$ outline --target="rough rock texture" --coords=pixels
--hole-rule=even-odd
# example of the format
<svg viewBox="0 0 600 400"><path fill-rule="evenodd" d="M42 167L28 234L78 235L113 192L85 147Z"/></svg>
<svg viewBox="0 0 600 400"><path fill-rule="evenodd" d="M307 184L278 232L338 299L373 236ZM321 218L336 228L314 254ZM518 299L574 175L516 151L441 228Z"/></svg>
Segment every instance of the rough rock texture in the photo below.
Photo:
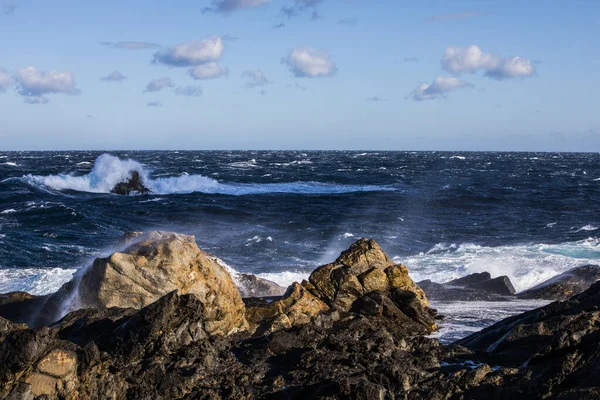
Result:
<svg viewBox="0 0 600 400"><path fill-rule="evenodd" d="M588 289L594 283L600 279L600 266L594 265L585 265L587 266L576 267L534 287L518 294L517 297L523 299L565 300L576 294L580 293Z"/></svg>
<svg viewBox="0 0 600 400"><path fill-rule="evenodd" d="M408 275L408 271L406 267L400 264L396 265L375 241L362 238L354 243L349 249L345 251L332 263L319 267L309 276L309 281L316 291L316 295L325 301L329 306L342 311L348 311L355 300L359 297L372 291L378 290L382 291L397 288L414 292L424 307L429 305L425 293L412 280Z"/></svg>
<svg viewBox="0 0 600 400"><path fill-rule="evenodd" d="M111 192L112 193L121 195L140 194L145 194L150 193L150 190L144 185L142 180L138 171L132 171L128 180L124 182L121 182L115 185Z"/></svg>
<svg viewBox="0 0 600 400"><path fill-rule="evenodd" d="M440 301L483 301L504 300L514 298L515 290L510 280L507 276L503 276L492 279L488 272L476 273L441 284L426 280L417 283L425 292L430 299L434 299Z"/></svg>
<svg viewBox="0 0 600 400"><path fill-rule="evenodd" d="M260 278L251 274L238 274L236 277L236 283L242 297L260 297L281 296L286 292L286 288L266 279Z"/></svg>

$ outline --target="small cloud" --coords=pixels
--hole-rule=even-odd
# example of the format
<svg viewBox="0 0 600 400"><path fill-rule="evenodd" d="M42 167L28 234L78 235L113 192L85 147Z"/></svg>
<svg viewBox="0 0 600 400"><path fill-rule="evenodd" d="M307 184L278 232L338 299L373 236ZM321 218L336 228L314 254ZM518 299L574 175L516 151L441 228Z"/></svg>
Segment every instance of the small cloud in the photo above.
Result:
<svg viewBox="0 0 600 400"><path fill-rule="evenodd" d="M285 27L285 23L281 23L279 24L278 24L272 27L275 29L285 28L283 27Z"/></svg>
<svg viewBox="0 0 600 400"><path fill-rule="evenodd" d="M291 72L297 77L305 77L309 78L322 77L328 77L332 76L337 72L337 68L333 62L332 62L328 53L309 47L299 47L291 50L287 57L281 59L281 63L288 65Z"/></svg>
<svg viewBox="0 0 600 400"><path fill-rule="evenodd" d="M231 42L239 40L239 37L231 35L222 35L221 38L223 41L228 42L228 41Z"/></svg>
<svg viewBox="0 0 600 400"><path fill-rule="evenodd" d="M161 78L155 79L151 81L147 84L145 89L144 92L157 92L166 88L173 87L174 87L174 85L171 78L165 77L166 78Z"/></svg>
<svg viewBox="0 0 600 400"><path fill-rule="evenodd" d="M359 22L358 18L353 17L353 18L342 19L337 22L339 25L354 26L358 24Z"/></svg>
<svg viewBox="0 0 600 400"><path fill-rule="evenodd" d="M109 81L120 82L127 79L123 74L118 71L113 71L113 72L109 74L106 76L99 78L103 81Z"/></svg>
<svg viewBox="0 0 600 400"><path fill-rule="evenodd" d="M211 7L205 7L203 10L204 13L209 12L221 13L225 14L229 14L235 11L246 8L253 8L262 6L269 3L272 0L213 0Z"/></svg>
<svg viewBox="0 0 600 400"><path fill-rule="evenodd" d="M260 93L262 95L266 95L266 91L265 90L261 90Z"/></svg>
<svg viewBox="0 0 600 400"><path fill-rule="evenodd" d="M425 19L425 21L430 22L436 22L454 20L461 20L470 18L480 16L490 15L490 12L475 11L465 11L467 12L450 13L433 16Z"/></svg>
<svg viewBox="0 0 600 400"><path fill-rule="evenodd" d="M431 100L444 96L447 92L461 88L469 87L473 87L473 85L465 81L460 80L454 77L438 77L430 84L422 83L412 92L412 96L415 101Z"/></svg>
<svg viewBox="0 0 600 400"><path fill-rule="evenodd" d="M311 15L311 19L312 21L316 21L324 18L316 11L313 11L313 13Z"/></svg>
<svg viewBox="0 0 600 400"><path fill-rule="evenodd" d="M298 16L310 9L314 10L313 11L311 19L316 19L320 18L319 14L316 11L315 7L325 0L294 0L292 6L285 6L281 8L281 14L289 18Z"/></svg>
<svg viewBox="0 0 600 400"><path fill-rule="evenodd" d="M210 63L203 64L193 68L189 68L189 75L196 80L204 80L215 79L223 76L227 76L229 72L228 68L219 64L215 62L208 62Z"/></svg>
<svg viewBox="0 0 600 400"><path fill-rule="evenodd" d="M71 71L43 71L31 66L23 68L18 68L16 74L16 78L19 94L25 97L24 101L29 104L44 104L49 101L44 95L53 94L60 94L77 95L81 93L77 86Z"/></svg>
<svg viewBox="0 0 600 400"><path fill-rule="evenodd" d="M447 48L442 59L442 65L445 70L455 74L466 73L474 73L480 70L484 71L485 76L498 80L531 76L537 71L531 60L521 57L510 57L504 58L488 53L484 53L477 45L472 45L465 48L451 47Z"/></svg>
<svg viewBox="0 0 600 400"><path fill-rule="evenodd" d="M120 49L131 50L139 50L152 49L162 47L156 43L145 42L139 41L122 41L120 42L99 42L99 44L107 47L111 47Z"/></svg>
<svg viewBox="0 0 600 400"><path fill-rule="evenodd" d="M192 42L177 45L173 47L162 50L154 54L152 63L161 63L169 66L178 67L194 66L219 61L224 53L224 44L222 38L218 36L214 36L210 38Z"/></svg>
<svg viewBox="0 0 600 400"><path fill-rule="evenodd" d="M251 88L263 86L268 85L270 82L262 72L263 71L256 69L258 70L246 71L242 74L243 77L247 77L250 81L246 83L246 87Z"/></svg>
<svg viewBox="0 0 600 400"><path fill-rule="evenodd" d="M203 93L202 87L198 86L189 85L184 87L179 87L174 90L175 94L175 95L179 96L192 97L198 97L202 95Z"/></svg>
<svg viewBox="0 0 600 400"><path fill-rule="evenodd" d="M12 78L5 70L1 69L0 70L0 93L5 92L8 88L12 86L14 82Z"/></svg>
<svg viewBox="0 0 600 400"><path fill-rule="evenodd" d="M405 57L404 60L405 63L419 63L419 59L416 57Z"/></svg>
<svg viewBox="0 0 600 400"><path fill-rule="evenodd" d="M164 105L161 102L157 101L154 101L147 103L147 106L150 107L161 107Z"/></svg>
<svg viewBox="0 0 600 400"><path fill-rule="evenodd" d="M1 10L2 14L6 15L10 15L14 14L17 8L16 4L14 4L8 3L10 4L6 4L2 5Z"/></svg>
<svg viewBox="0 0 600 400"><path fill-rule="evenodd" d="M380 102L388 100L377 95L376 96L370 97L365 100L368 102Z"/></svg>

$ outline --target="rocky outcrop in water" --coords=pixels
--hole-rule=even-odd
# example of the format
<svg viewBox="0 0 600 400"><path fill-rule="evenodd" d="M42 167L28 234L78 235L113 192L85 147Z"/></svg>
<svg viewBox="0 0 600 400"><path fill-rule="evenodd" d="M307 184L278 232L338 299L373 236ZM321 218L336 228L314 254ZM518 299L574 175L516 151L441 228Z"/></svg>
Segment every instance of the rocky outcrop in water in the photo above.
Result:
<svg viewBox="0 0 600 400"><path fill-rule="evenodd" d="M564 273L550 279L532 288L518 294L517 297L521 299L565 300L576 294L580 293L586 290L593 284L600 279L600 266L594 265L585 265L587 266L576 267Z"/></svg>
<svg viewBox="0 0 600 400"><path fill-rule="evenodd" d="M130 177L126 181L118 183L111 189L111 193L120 195L141 194L145 194L150 193L150 190L144 185L139 172L137 171L131 171Z"/></svg>
<svg viewBox="0 0 600 400"><path fill-rule="evenodd" d="M417 283L425 292L430 299L441 301L484 301L505 300L514 296L515 290L509 278L505 276L494 278L486 271L481 273L476 273L441 284L426 280Z"/></svg>

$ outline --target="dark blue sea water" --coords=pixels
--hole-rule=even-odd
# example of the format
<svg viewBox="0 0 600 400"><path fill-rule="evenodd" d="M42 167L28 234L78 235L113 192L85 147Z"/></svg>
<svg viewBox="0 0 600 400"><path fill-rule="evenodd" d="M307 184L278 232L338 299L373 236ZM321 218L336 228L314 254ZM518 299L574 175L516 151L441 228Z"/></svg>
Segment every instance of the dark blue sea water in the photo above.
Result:
<svg viewBox="0 0 600 400"><path fill-rule="evenodd" d="M0 152L0 292L23 290L42 294L56 290L77 269L106 254L124 231L172 230L195 235L200 247L216 255L238 271L255 273L284 284L307 276L316 266L330 261L359 237L372 237L398 261L406 264L414 278L444 281L473 272L488 270L494 275L509 275L519 291L575 266L600 262L600 154L536 153L394 152L169 151L157 152ZM132 169L140 171L154 195L119 196L108 193L114 184L126 178Z"/></svg>

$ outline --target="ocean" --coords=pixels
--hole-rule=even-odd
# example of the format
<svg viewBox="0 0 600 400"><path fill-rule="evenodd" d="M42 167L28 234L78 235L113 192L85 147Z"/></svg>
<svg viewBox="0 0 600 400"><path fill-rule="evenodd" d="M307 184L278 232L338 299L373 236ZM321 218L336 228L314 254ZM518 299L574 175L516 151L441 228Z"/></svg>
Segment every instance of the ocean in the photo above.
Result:
<svg viewBox="0 0 600 400"><path fill-rule="evenodd" d="M20 290L39 295L53 292L69 279L76 270L109 253L124 231L168 230L195 235L199 247L218 256L236 271L252 273L284 285L306 278L315 267L331 261L360 237L374 238L393 259L407 266L414 281L425 279L443 282L475 272L489 271L493 276L508 275L518 292L578 265L600 262L600 155L595 153L517 153L338 151L123 151L119 152L64 151L60 152L0 152L0 293ZM504 304L433 304L448 316L440 334L447 341L462 336L507 315L540 305L540 301ZM153 195L121 196L110 194L111 187L127 178L132 170L139 171Z"/></svg>

